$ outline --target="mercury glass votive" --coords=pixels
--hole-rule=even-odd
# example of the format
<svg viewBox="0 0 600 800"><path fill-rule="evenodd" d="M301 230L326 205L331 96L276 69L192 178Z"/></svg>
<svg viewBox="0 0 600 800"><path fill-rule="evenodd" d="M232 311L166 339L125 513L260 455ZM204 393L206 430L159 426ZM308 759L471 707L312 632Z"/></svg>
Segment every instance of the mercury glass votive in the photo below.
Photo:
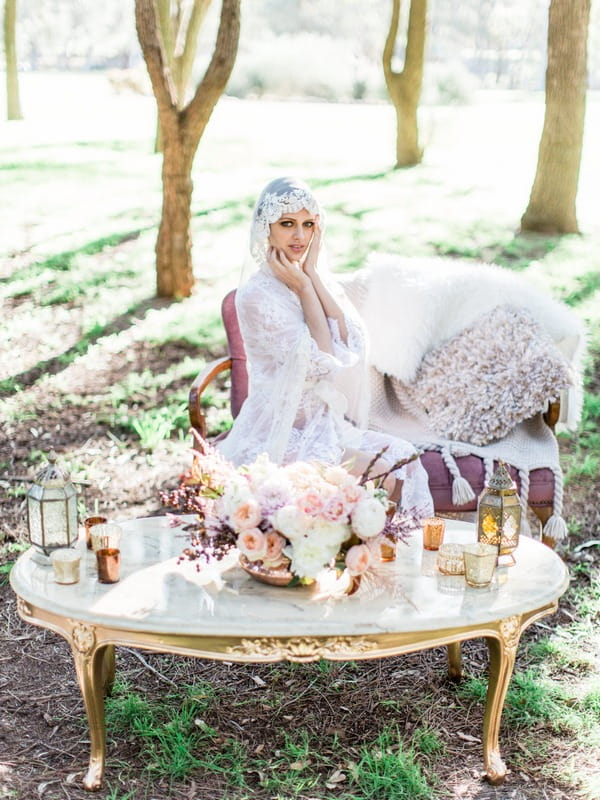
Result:
<svg viewBox="0 0 600 800"><path fill-rule="evenodd" d="M119 548L122 530L120 526L114 523L102 523L94 525L90 530L92 549L96 552L102 548Z"/></svg>
<svg viewBox="0 0 600 800"><path fill-rule="evenodd" d="M81 556L79 552L71 548L60 548L53 551L50 556L56 583L63 584L70 584L77 583L80 578L80 568Z"/></svg>
<svg viewBox="0 0 600 800"><path fill-rule="evenodd" d="M463 554L465 545L446 543L440 545L437 557L437 566L439 571L446 575L463 575L465 570Z"/></svg>
<svg viewBox="0 0 600 800"><path fill-rule="evenodd" d="M464 552L465 580L469 586L478 588L488 586L493 578L498 556L498 547L480 542L465 547Z"/></svg>
<svg viewBox="0 0 600 800"><path fill-rule="evenodd" d="M115 583L119 581L120 573L120 550L116 548L99 548L96 552L98 575L99 582L104 583Z"/></svg>
<svg viewBox="0 0 600 800"><path fill-rule="evenodd" d="M88 549L92 549L91 528L99 524L107 523L107 518L103 516L97 516L99 515L87 517L84 521L84 525L86 537L86 543Z"/></svg>
<svg viewBox="0 0 600 800"><path fill-rule="evenodd" d="M445 522L442 518L436 517L422 519L423 535L423 546L425 550L437 551L442 543L445 529Z"/></svg>

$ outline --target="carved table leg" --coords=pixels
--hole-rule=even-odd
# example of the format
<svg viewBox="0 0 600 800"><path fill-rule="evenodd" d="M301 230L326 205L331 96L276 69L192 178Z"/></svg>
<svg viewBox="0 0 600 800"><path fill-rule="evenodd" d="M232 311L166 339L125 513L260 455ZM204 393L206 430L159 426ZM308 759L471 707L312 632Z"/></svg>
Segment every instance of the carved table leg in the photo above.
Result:
<svg viewBox="0 0 600 800"><path fill-rule="evenodd" d="M494 785L502 784L506 775L506 767L500 755L499 742L499 730L502 711L514 665L517 647L521 631L521 618L516 616L502 620L499 625L500 638L488 637L487 642L489 653L489 680L483 728L483 747L484 765L488 781Z"/></svg>
<svg viewBox="0 0 600 800"><path fill-rule="evenodd" d="M80 643L75 638L72 644L72 649L77 676L87 715L90 737L90 758L88 770L83 781L84 788L91 791L101 789L105 763L105 733L104 710L104 694L105 682L108 678L107 669L114 655L114 649L111 645L98 647L94 649L92 644L89 649L83 649ZM112 654L106 651L112 648Z"/></svg>
<svg viewBox="0 0 600 800"><path fill-rule="evenodd" d="M115 652L114 645L107 645L104 649L103 672L103 683L105 696L111 696L115 678Z"/></svg>
<svg viewBox="0 0 600 800"><path fill-rule="evenodd" d="M448 665L448 674L450 679L457 682L462 676L461 647L460 642L454 642L447 645Z"/></svg>

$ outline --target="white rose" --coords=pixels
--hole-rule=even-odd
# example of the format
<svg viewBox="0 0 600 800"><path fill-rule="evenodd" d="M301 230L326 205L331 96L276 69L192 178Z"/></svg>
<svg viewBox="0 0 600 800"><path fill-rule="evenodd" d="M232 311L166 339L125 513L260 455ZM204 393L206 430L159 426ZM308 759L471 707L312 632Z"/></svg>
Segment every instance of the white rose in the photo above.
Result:
<svg viewBox="0 0 600 800"><path fill-rule="evenodd" d="M386 518L385 510L382 504L376 498L368 496L360 500L356 505L351 514L351 523L353 531L362 539L366 539L375 536L380 533L385 524Z"/></svg>
<svg viewBox="0 0 600 800"><path fill-rule="evenodd" d="M290 540L294 540L303 535L306 531L308 518L300 511L296 505L286 505L279 509L269 518L273 529L281 533Z"/></svg>
<svg viewBox="0 0 600 800"><path fill-rule="evenodd" d="M297 576L304 577L315 578L324 568L337 554L339 547L319 540L315 537L302 537L295 541L291 550L286 549L286 554L291 555L291 569Z"/></svg>

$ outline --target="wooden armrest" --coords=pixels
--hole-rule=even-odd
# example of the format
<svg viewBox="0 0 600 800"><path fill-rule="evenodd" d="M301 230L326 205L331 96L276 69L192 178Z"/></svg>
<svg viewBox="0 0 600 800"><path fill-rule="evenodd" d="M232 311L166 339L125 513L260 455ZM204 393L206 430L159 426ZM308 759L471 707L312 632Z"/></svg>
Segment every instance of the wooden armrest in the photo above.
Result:
<svg viewBox="0 0 600 800"><path fill-rule="evenodd" d="M206 418L201 406L201 398L204 391L217 375L224 371L231 369L232 361L230 357L226 356L215 360L209 363L198 375L191 386L189 394L189 416L192 427L205 439L207 433Z"/></svg>
<svg viewBox="0 0 600 800"><path fill-rule="evenodd" d="M548 409L544 412L543 417L547 425L554 431L556 423L558 422L560 415L560 400L555 400L557 401L549 402Z"/></svg>

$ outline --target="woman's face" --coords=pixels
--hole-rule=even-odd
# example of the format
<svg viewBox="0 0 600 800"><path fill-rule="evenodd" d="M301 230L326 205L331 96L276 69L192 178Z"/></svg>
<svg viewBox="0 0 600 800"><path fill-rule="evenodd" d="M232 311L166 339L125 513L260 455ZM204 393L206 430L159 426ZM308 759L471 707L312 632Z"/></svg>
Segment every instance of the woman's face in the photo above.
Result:
<svg viewBox="0 0 600 800"><path fill-rule="evenodd" d="M283 251L289 260L296 261L302 261L305 256L314 232L316 222L318 217L303 209L298 212L286 214L270 226L269 244L275 248Z"/></svg>

